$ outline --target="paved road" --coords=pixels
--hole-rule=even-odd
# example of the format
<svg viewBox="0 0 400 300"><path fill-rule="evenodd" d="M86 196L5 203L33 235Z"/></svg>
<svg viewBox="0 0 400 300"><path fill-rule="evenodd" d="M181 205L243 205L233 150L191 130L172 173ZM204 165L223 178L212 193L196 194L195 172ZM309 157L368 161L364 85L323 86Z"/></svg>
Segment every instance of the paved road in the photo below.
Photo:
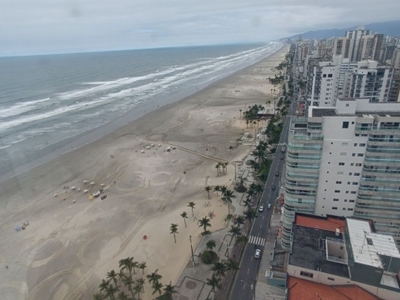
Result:
<svg viewBox="0 0 400 300"><path fill-rule="evenodd" d="M263 193L261 197L259 205L263 205L265 209L263 212L258 212L258 217L255 219L249 235L249 241L244 250L244 253L240 264L240 268L237 274L230 296L230 300L248 300L254 298L255 287L256 283L258 270L262 256L258 259L254 257L256 249L261 249L262 254L269 227L273 206L278 195L280 193L279 186L281 174L285 160L279 159L283 155L281 151L282 146L278 146ZM279 144L287 143L288 131L291 117L286 117ZM295 103L291 103L288 116L292 116L296 109ZM272 205L271 209L267 209L268 202ZM292 98L297 100L298 95L296 95ZM275 190L271 189L272 185L275 185ZM276 176L277 171L279 175Z"/></svg>

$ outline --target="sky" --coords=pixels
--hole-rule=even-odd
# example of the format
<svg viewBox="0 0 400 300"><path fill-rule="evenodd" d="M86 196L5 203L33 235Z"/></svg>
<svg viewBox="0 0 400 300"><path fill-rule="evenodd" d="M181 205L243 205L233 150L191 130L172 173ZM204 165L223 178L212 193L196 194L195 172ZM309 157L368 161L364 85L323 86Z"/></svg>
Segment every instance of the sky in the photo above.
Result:
<svg viewBox="0 0 400 300"><path fill-rule="evenodd" d="M0 0L0 56L95 51L180 46L258 42L265 42L312 30L338 28L399 19L400 0L337 0L333 1L317 0L114 0Z"/></svg>

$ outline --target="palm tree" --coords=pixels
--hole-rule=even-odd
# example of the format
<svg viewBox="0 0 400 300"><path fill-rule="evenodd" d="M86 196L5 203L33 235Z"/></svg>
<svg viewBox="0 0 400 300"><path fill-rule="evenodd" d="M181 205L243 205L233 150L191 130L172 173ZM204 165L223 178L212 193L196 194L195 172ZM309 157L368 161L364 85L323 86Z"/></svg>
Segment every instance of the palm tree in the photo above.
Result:
<svg viewBox="0 0 400 300"><path fill-rule="evenodd" d="M211 227L210 219L206 217L204 217L198 221L199 223L199 227L203 227L204 233L207 232L207 227Z"/></svg>
<svg viewBox="0 0 400 300"><path fill-rule="evenodd" d="M214 192L218 192L221 191L221 186L217 185L214 187Z"/></svg>
<svg viewBox="0 0 400 300"><path fill-rule="evenodd" d="M101 292L102 292L106 291L108 286L109 286L109 281L107 280L102 279L102 281L99 286L100 293Z"/></svg>
<svg viewBox="0 0 400 300"><path fill-rule="evenodd" d="M161 295L163 285L162 283L157 281L157 283L156 281L153 285L153 288L154 290L152 294L155 294L157 292Z"/></svg>
<svg viewBox="0 0 400 300"><path fill-rule="evenodd" d="M162 279L162 276L159 274L157 274L158 270L157 268L154 272L146 276L148 280L149 283L153 285L161 279Z"/></svg>
<svg viewBox="0 0 400 300"><path fill-rule="evenodd" d="M111 300L115 300L115 296L114 294L119 290L118 288L113 286L114 285L109 284L108 287L107 286L105 293L106 291L106 296L108 296Z"/></svg>
<svg viewBox="0 0 400 300"><path fill-rule="evenodd" d="M252 204L252 202L253 200L249 197L248 196L244 202L244 205L245 207L249 207L250 208Z"/></svg>
<svg viewBox="0 0 400 300"><path fill-rule="evenodd" d="M192 211L192 216L194 216L194 211L193 213L195 206L195 202L189 202L188 205L188 207L190 207Z"/></svg>
<svg viewBox="0 0 400 300"><path fill-rule="evenodd" d="M216 243L215 240L211 240L206 243L206 248L210 250L208 251L210 251L214 250L212 249L216 247Z"/></svg>
<svg viewBox="0 0 400 300"><path fill-rule="evenodd" d="M228 150L229 148L229 152L230 154L233 149L233 146L229 146Z"/></svg>
<svg viewBox="0 0 400 300"><path fill-rule="evenodd" d="M144 269L147 267L146 262L141 262L138 267L138 268L142 269L142 274L144 274Z"/></svg>
<svg viewBox="0 0 400 300"><path fill-rule="evenodd" d="M136 280L136 284L141 287L141 291L144 292L144 289L145 279L141 277Z"/></svg>
<svg viewBox="0 0 400 300"><path fill-rule="evenodd" d="M225 263L220 262L216 262L212 268L211 270L214 271L217 276L222 277L224 276L227 270Z"/></svg>
<svg viewBox="0 0 400 300"><path fill-rule="evenodd" d="M136 274L136 268L138 268L139 264L137 261L133 261L132 266L134 274Z"/></svg>
<svg viewBox="0 0 400 300"><path fill-rule="evenodd" d="M164 297L165 295L166 299L168 299L172 300L172 295L178 292L174 289L176 288L172 285L172 282L169 283L171 284L166 285L163 290L164 292Z"/></svg>
<svg viewBox="0 0 400 300"><path fill-rule="evenodd" d="M118 300L129 300L129 298L127 294L126 295L123 291L119 293L117 297Z"/></svg>
<svg viewBox="0 0 400 300"><path fill-rule="evenodd" d="M100 293L97 293L93 295L93 300L103 300L104 299L104 295Z"/></svg>
<svg viewBox="0 0 400 300"><path fill-rule="evenodd" d="M217 170L217 176L219 176L220 170L220 162L218 162L215 166L215 167Z"/></svg>
<svg viewBox="0 0 400 300"><path fill-rule="evenodd" d="M236 197L233 192L232 190L226 190L223 194L222 200L227 203L228 207L228 215L230 215L230 205L232 202L232 198L235 198Z"/></svg>
<svg viewBox="0 0 400 300"><path fill-rule="evenodd" d="M210 286L211 286L211 291L214 292L215 292L216 289L220 289L221 287L221 278L220 278L214 273L213 272L211 279L209 278L206 279L206 284Z"/></svg>
<svg viewBox="0 0 400 300"><path fill-rule="evenodd" d="M247 236L242 235L238 235L240 236L237 236L235 241L235 245L244 244L246 244L248 240Z"/></svg>
<svg viewBox="0 0 400 300"><path fill-rule="evenodd" d="M134 298L135 292L132 287L134 283L134 282L131 276L127 276L123 275L121 278L122 281L127 288L128 286L129 291L131 292L132 298Z"/></svg>
<svg viewBox="0 0 400 300"><path fill-rule="evenodd" d="M170 227L170 234L173 234L175 242L176 244L176 234L179 233L178 230L178 224L176 224L172 223Z"/></svg>
<svg viewBox="0 0 400 300"><path fill-rule="evenodd" d="M250 222L255 218L257 217L257 214L255 210L251 208L248 208L244 213L245 219L249 220Z"/></svg>
<svg viewBox="0 0 400 300"><path fill-rule="evenodd" d="M233 234L232 235L232 238L236 236L241 234L241 229L237 226L231 226L231 230L230 228L229 233Z"/></svg>
<svg viewBox="0 0 400 300"><path fill-rule="evenodd" d="M138 285L135 285L134 290L137 296L137 299L141 300L140 299L140 294L142 291L142 287Z"/></svg>
<svg viewBox="0 0 400 300"><path fill-rule="evenodd" d="M227 190L227 186L223 185L225 186L222 186L220 187L221 195L225 193Z"/></svg>
<svg viewBox="0 0 400 300"><path fill-rule="evenodd" d="M119 262L120 271L123 272L128 269L129 277L132 277L132 271L134 267L134 263L133 259L135 259L132 257L127 257L129 258L121 259Z"/></svg>
<svg viewBox="0 0 400 300"><path fill-rule="evenodd" d="M186 220L186 218L188 218L187 212L183 212L180 216L183 218L185 226L185 229L187 227Z"/></svg>
<svg viewBox="0 0 400 300"><path fill-rule="evenodd" d="M227 174L227 170L228 162L224 162L223 165L224 171L225 169L225 174Z"/></svg>
<svg viewBox="0 0 400 300"><path fill-rule="evenodd" d="M118 274L113 270L111 270L111 271L107 273L106 277L109 281L113 281L115 286L118 287L117 282L117 276Z"/></svg>
<svg viewBox="0 0 400 300"><path fill-rule="evenodd" d="M206 186L205 188L205 192L206 191L208 195L208 199L210 199L210 192L212 189L212 187L210 186Z"/></svg>
<svg viewBox="0 0 400 300"><path fill-rule="evenodd" d="M229 257L227 264L226 262L226 266L227 270L232 270L234 271L239 269L239 263L236 261L230 258Z"/></svg>
<svg viewBox="0 0 400 300"><path fill-rule="evenodd" d="M236 225L240 225L239 226L244 224L245 220L243 216L237 216L234 221L235 226Z"/></svg>
<svg viewBox="0 0 400 300"><path fill-rule="evenodd" d="M240 117L241 119L241 115L242 109L239 109Z"/></svg>

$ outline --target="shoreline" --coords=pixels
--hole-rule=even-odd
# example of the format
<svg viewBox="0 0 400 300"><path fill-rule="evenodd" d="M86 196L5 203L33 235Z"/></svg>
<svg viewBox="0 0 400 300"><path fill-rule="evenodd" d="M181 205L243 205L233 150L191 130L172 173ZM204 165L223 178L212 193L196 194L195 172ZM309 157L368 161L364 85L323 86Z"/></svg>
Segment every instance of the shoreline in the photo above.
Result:
<svg viewBox="0 0 400 300"><path fill-rule="evenodd" d="M141 104L120 116L119 118L93 129L68 138L49 146L46 155L37 156L27 163L17 166L12 169L7 171L3 174L0 174L0 184L5 182L22 176L26 173L32 171L36 168L69 153L86 146L124 127L129 125L139 119L146 117L147 114L178 103L193 96L202 91L222 82L232 76L236 76L238 73L243 72L278 52L287 44L282 43L282 46L274 52L252 64L231 72L226 75L222 75L203 84L199 89L197 85L189 88L186 91L178 92L178 95L174 94L169 96L160 106L155 103L160 96L156 96L156 98Z"/></svg>
<svg viewBox="0 0 400 300"><path fill-rule="evenodd" d="M118 270L118 259L132 256L139 262L146 261L148 266L143 273L148 274L159 268L165 282L176 281L190 257L189 235L196 235L193 247L197 246L202 230L196 221L213 211L216 215L211 222L211 232L225 227L225 218L228 212L226 205L214 193L209 200L203 188L207 185L230 185L234 172L234 162L241 160L248 153L250 146L240 145L237 140L244 132L254 132L254 127L247 127L239 112L254 104L264 104L274 97L270 92L271 86L266 78L274 74L273 67L279 65L289 47L285 45L281 49L256 63L211 84L199 92L153 111L89 144L69 152L34 169L0 184L4 199L0 203L0 268L5 269L5 283L0 285L0 293L11 299L91 299L101 281L111 269ZM108 197L103 201L99 198L92 199L82 192L85 187L92 193L103 187ZM215 163L219 160L230 161L226 175L216 175ZM168 229L172 222L180 226L176 244ZM15 226L27 221L31 224L26 229L18 232L14 231ZM152 290L147 283L143 300L151 299ZM189 200L197 204L193 216L187 205ZM179 215L184 211L188 212L187 227ZM177 150L165 151L168 145L176 145ZM93 181L93 185L84 184L84 180ZM76 189L64 189L65 185ZM235 146L231 152L229 146Z"/></svg>

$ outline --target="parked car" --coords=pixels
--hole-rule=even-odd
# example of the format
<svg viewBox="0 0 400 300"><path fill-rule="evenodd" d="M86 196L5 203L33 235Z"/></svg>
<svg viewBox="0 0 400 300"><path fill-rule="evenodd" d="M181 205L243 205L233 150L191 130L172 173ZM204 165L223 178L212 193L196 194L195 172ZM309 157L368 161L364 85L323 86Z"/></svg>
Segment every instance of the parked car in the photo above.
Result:
<svg viewBox="0 0 400 300"><path fill-rule="evenodd" d="M275 176L279 176L279 172L277 172L276 171Z"/></svg>
<svg viewBox="0 0 400 300"><path fill-rule="evenodd" d="M259 257L260 259L261 251L260 249L256 249L255 252L255 253L254 257L258 259Z"/></svg>
<svg viewBox="0 0 400 300"><path fill-rule="evenodd" d="M275 190L276 186L274 185L272 185L271 188L273 190Z"/></svg>
<svg viewBox="0 0 400 300"><path fill-rule="evenodd" d="M264 209L263 205L260 205L259 208L259 212L263 212L264 210Z"/></svg>

